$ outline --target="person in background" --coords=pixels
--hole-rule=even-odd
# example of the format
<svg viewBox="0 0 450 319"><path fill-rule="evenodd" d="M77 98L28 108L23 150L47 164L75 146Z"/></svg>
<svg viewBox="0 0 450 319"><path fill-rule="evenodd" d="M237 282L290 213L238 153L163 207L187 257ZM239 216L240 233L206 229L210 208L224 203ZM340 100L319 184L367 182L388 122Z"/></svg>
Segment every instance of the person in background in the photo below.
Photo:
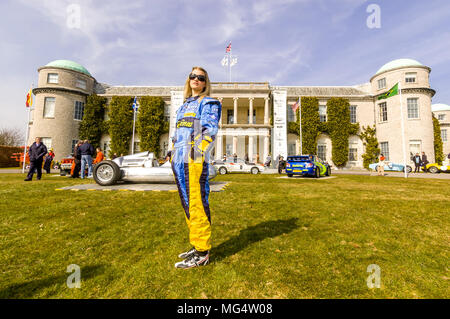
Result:
<svg viewBox="0 0 450 319"><path fill-rule="evenodd" d="M245 155L244 159L247 164L249 162L249 158L248 154L245 154Z"/></svg>
<svg viewBox="0 0 450 319"><path fill-rule="evenodd" d="M237 163L237 154L235 153L234 152L233 157L234 163Z"/></svg>
<svg viewBox="0 0 450 319"><path fill-rule="evenodd" d="M425 153L426 152L422 152L422 158L421 160L422 168L424 171L425 173L426 171L426 166L429 162L428 163L427 157Z"/></svg>
<svg viewBox="0 0 450 319"><path fill-rule="evenodd" d="M49 174L51 169L51 165L55 156L55 152L54 154L53 149L52 147L49 152L45 158L44 166L44 170L45 168L47 174Z"/></svg>
<svg viewBox="0 0 450 319"><path fill-rule="evenodd" d="M113 159L117 158L117 153L114 153L112 157L110 158Z"/></svg>
<svg viewBox="0 0 450 319"><path fill-rule="evenodd" d="M96 149L97 153L96 157L93 163L94 164L100 163L101 161L105 160L105 157L100 147L97 147Z"/></svg>
<svg viewBox="0 0 450 319"><path fill-rule="evenodd" d="M384 172L385 158L383 154L380 154L379 158L378 167L377 165L378 176L384 176Z"/></svg>
<svg viewBox="0 0 450 319"><path fill-rule="evenodd" d="M227 156L228 155L224 154L222 159L225 163L227 159Z"/></svg>
<svg viewBox="0 0 450 319"><path fill-rule="evenodd" d="M79 140L75 146L74 148L73 159L74 159L72 164L71 173L71 177L73 178L77 178L80 176L81 160L81 153L79 152L79 148L83 143L83 141Z"/></svg>
<svg viewBox="0 0 450 319"><path fill-rule="evenodd" d="M284 157L283 156L279 156L278 165L278 173L281 174L282 174L282 172L286 167L286 161L284 161Z"/></svg>
<svg viewBox="0 0 450 319"><path fill-rule="evenodd" d="M83 144L79 147L79 151L81 154L81 179L85 179L85 169L86 163L88 166L88 178L92 177L92 157L94 153L94 149L92 145L89 142L89 140L85 140Z"/></svg>
<svg viewBox="0 0 450 319"><path fill-rule="evenodd" d="M271 163L272 159L270 154L269 154L266 159L266 161L264 165L265 167L269 167Z"/></svg>
<svg viewBox="0 0 450 319"><path fill-rule="evenodd" d="M415 168L414 173L419 173L420 171L421 162L421 158L419 154L420 153L415 153L417 154L413 157L413 161L415 165Z"/></svg>
<svg viewBox="0 0 450 319"><path fill-rule="evenodd" d="M43 158L47 153L47 147L42 143L40 138L38 136L30 147L28 151L28 153L30 161L30 168L27 177L24 181L31 181L35 170L37 171L37 180L40 180L42 175L42 168Z"/></svg>

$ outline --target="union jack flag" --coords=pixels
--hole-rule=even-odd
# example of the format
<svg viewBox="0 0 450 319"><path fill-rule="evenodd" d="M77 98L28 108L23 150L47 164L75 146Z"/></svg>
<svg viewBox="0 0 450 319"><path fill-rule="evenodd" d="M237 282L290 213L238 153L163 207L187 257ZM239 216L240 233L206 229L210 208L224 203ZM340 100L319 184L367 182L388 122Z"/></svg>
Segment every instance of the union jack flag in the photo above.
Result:
<svg viewBox="0 0 450 319"><path fill-rule="evenodd" d="M226 49L226 53L230 52L231 50L231 42L230 42Z"/></svg>

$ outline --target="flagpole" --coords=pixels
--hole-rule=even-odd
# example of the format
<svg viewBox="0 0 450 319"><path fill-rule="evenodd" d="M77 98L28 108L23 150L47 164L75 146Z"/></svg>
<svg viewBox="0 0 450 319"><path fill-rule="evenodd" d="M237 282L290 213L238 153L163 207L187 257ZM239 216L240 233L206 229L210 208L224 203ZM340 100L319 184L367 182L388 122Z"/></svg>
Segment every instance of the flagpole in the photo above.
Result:
<svg viewBox="0 0 450 319"><path fill-rule="evenodd" d="M404 168L405 178L407 178L407 168L406 157L405 138L404 126L403 111L403 106L401 84L401 80L399 83L400 99L401 125L402 137L402 144L403 156Z"/></svg>
<svg viewBox="0 0 450 319"><path fill-rule="evenodd" d="M228 58L229 74L229 82L231 82L232 75L231 74L231 58L232 50L230 46L230 52L228 54Z"/></svg>
<svg viewBox="0 0 450 319"><path fill-rule="evenodd" d="M304 154L303 153L302 148L302 125L301 123L302 119L301 102L301 97L299 97L299 125L300 147L300 155Z"/></svg>
<svg viewBox="0 0 450 319"><path fill-rule="evenodd" d="M25 173L25 166L27 150L28 136L29 127L31 107L32 106L28 107L28 117L26 125L26 130L25 139L23 157L22 173Z"/></svg>
<svg viewBox="0 0 450 319"><path fill-rule="evenodd" d="M29 126L31 109L32 105L32 88L30 91L31 92L30 97L30 105L26 108L28 108L27 122L26 125L25 140L24 147L23 158L22 173L25 173L25 166L27 150L28 136ZM33 87L33 83L31 86L31 88ZM28 104L28 101L27 102Z"/></svg>
<svg viewBox="0 0 450 319"><path fill-rule="evenodd" d="M134 147L135 131L135 125L136 111L136 107L134 107L133 110L133 127L132 144L132 156L134 153Z"/></svg>

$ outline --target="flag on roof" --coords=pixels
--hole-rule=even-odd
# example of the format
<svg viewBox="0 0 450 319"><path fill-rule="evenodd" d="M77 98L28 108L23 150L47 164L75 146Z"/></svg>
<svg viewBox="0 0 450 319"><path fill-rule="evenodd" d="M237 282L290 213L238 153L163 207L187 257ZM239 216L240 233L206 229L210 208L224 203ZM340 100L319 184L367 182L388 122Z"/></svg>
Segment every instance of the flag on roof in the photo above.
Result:
<svg viewBox="0 0 450 319"><path fill-rule="evenodd" d="M226 53L229 53L231 50L231 42L230 42L226 49Z"/></svg>
<svg viewBox="0 0 450 319"><path fill-rule="evenodd" d="M32 94L32 90L31 87L27 95L26 102L26 107L31 107L33 103Z"/></svg>

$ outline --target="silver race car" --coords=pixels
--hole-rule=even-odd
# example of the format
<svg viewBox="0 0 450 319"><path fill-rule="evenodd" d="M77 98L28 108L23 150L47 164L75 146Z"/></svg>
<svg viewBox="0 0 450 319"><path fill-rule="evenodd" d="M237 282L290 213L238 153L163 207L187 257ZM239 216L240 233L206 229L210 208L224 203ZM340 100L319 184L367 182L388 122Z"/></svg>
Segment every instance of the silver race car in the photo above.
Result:
<svg viewBox="0 0 450 319"><path fill-rule="evenodd" d="M129 155L110 160L103 161L95 165L93 171L93 179L100 185L105 186L112 185L120 181L131 182L164 183L175 183L170 162L168 161L161 165L151 152L143 152L132 155ZM217 174L216 170L213 165L209 165L209 180L213 179Z"/></svg>
<svg viewBox="0 0 450 319"><path fill-rule="evenodd" d="M265 169L264 165L247 162L243 159L237 158L236 161L232 158L225 161L221 160L217 160L213 162L214 166L221 175L234 172L243 172L247 173L256 174L263 172Z"/></svg>

